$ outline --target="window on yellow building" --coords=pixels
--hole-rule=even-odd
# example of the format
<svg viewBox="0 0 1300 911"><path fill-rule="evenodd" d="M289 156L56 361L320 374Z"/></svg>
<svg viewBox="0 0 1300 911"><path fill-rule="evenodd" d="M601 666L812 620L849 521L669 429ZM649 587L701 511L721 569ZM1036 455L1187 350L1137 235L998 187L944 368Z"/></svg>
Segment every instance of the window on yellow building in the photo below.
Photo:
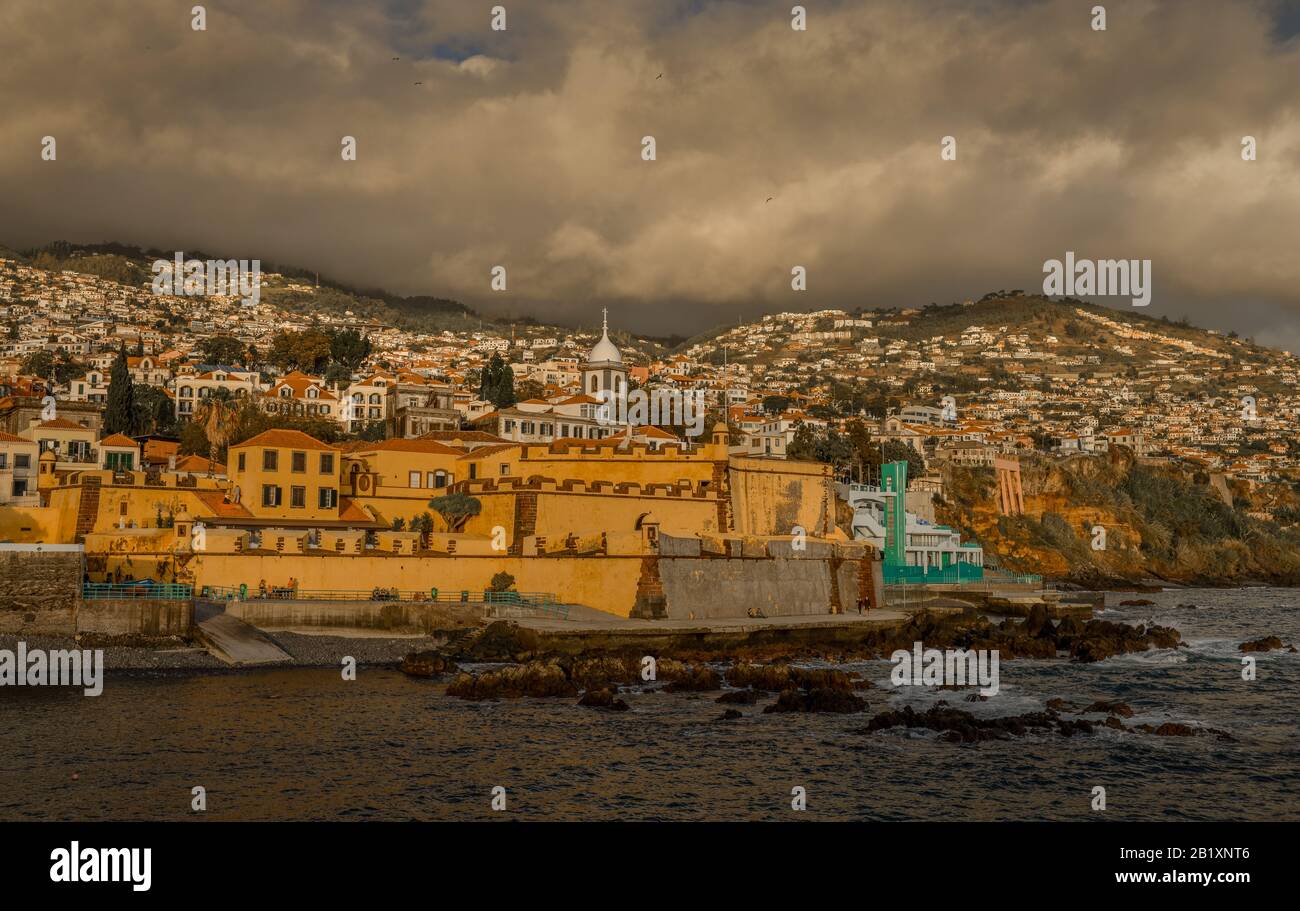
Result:
<svg viewBox="0 0 1300 911"><path fill-rule="evenodd" d="M297 473L302 473L306 471L306 453L299 451L293 451L291 455L291 471Z"/></svg>
<svg viewBox="0 0 1300 911"><path fill-rule="evenodd" d="M293 486L291 489L291 508L305 508L305 503L306 499L305 492L306 488L301 486Z"/></svg>
<svg viewBox="0 0 1300 911"><path fill-rule="evenodd" d="M263 485L262 490L262 505L265 507L278 507L281 503L281 487L274 485Z"/></svg>
<svg viewBox="0 0 1300 911"><path fill-rule="evenodd" d="M501 463L499 466L499 475L504 476L509 475L510 471L510 467L508 463Z"/></svg>
<svg viewBox="0 0 1300 911"><path fill-rule="evenodd" d="M278 468L278 450L272 449L263 449L263 470L270 471L276 471Z"/></svg>
<svg viewBox="0 0 1300 911"><path fill-rule="evenodd" d="M241 452L238 456L238 470L241 472L245 471L246 467L246 454Z"/></svg>
<svg viewBox="0 0 1300 911"><path fill-rule="evenodd" d="M320 473L325 474L332 474L334 470L334 455L331 453L323 453L320 457Z"/></svg>
<svg viewBox="0 0 1300 911"><path fill-rule="evenodd" d="M333 488L320 488L319 493L319 507L323 509L334 509L337 505L337 491Z"/></svg>
<svg viewBox="0 0 1300 911"><path fill-rule="evenodd" d="M408 486L412 488L421 488L421 471L409 471Z"/></svg>

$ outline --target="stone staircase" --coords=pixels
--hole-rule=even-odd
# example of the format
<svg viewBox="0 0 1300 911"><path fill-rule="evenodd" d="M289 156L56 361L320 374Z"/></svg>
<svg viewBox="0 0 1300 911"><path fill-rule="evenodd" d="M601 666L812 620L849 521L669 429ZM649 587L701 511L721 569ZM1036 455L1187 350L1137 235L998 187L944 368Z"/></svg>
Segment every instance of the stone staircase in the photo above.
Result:
<svg viewBox="0 0 1300 911"><path fill-rule="evenodd" d="M82 477L75 528L75 543L84 543L85 535L93 531L98 513L102 482L99 477Z"/></svg>

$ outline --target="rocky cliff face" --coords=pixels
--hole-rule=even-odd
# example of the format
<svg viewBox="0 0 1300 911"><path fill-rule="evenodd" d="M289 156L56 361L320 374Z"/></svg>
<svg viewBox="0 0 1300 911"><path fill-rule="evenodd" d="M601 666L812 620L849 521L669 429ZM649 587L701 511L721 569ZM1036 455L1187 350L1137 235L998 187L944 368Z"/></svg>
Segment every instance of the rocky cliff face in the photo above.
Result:
<svg viewBox="0 0 1300 911"><path fill-rule="evenodd" d="M993 469L946 468L944 502L937 504L938 519L973 535L1006 568L1090 587L1100 587L1167 582L1203 585L1254 583L1300 584L1300 533L1227 504L1208 482L1176 468L1139 463L1127 449L1119 448L1104 456L1082 456L1061 460L1032 456L1020 458L1026 515L1001 517L997 510Z"/></svg>

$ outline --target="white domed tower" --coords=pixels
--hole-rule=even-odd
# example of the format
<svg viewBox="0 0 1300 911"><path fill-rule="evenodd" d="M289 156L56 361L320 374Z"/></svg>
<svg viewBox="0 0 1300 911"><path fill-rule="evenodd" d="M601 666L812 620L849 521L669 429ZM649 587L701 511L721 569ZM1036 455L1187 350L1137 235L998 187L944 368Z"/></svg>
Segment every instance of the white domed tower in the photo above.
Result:
<svg viewBox="0 0 1300 911"><path fill-rule="evenodd" d="M601 338L590 351L582 373L583 392L588 396L597 397L604 390L612 390L615 395L625 395L628 389L627 380L628 371L623 362L621 352L608 337L607 308L603 313L603 329Z"/></svg>

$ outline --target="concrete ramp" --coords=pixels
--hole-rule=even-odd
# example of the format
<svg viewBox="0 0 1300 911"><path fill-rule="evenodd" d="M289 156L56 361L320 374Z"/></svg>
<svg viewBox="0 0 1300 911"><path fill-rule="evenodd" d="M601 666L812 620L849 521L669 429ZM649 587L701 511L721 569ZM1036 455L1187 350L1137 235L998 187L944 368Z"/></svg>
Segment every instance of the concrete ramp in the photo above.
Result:
<svg viewBox="0 0 1300 911"><path fill-rule="evenodd" d="M259 630L228 614L204 612L208 615L199 621L196 628L199 638L213 655L225 663L238 666L271 664L292 661L291 657Z"/></svg>

